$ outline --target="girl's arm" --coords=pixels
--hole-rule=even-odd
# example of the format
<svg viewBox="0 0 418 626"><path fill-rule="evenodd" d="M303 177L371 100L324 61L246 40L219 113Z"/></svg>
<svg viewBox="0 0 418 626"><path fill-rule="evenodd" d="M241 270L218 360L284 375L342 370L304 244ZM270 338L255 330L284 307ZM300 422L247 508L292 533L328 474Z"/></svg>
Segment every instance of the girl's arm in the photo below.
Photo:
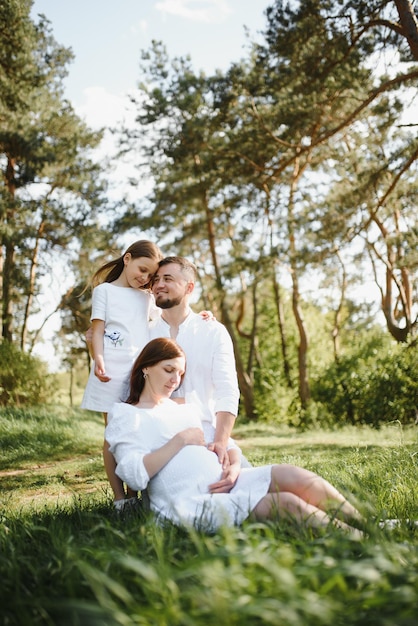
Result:
<svg viewBox="0 0 418 626"><path fill-rule="evenodd" d="M108 382L111 378L106 375L104 357L104 336L105 324L104 320L94 319L92 321L92 349L94 356L94 372L101 382Z"/></svg>
<svg viewBox="0 0 418 626"><path fill-rule="evenodd" d="M182 448L188 445L205 445L203 431L197 427L191 427L180 432L173 436L171 440L155 451L145 455L143 458L143 463L150 479L151 478L156 475Z"/></svg>

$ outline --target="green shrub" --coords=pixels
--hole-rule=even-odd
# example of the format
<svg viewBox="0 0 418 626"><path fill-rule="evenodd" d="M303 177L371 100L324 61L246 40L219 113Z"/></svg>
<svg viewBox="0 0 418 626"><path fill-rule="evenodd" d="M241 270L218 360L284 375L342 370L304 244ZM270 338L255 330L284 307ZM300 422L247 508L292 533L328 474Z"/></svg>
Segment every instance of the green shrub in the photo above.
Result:
<svg viewBox="0 0 418 626"><path fill-rule="evenodd" d="M34 405L46 402L51 396L51 389L53 378L47 371L46 365L39 359L23 352L14 345L4 340L0 345L0 406L6 406L15 405L19 406L26 405Z"/></svg>
<svg viewBox="0 0 418 626"><path fill-rule="evenodd" d="M377 427L384 423L397 420L403 424L413 423L416 419L418 408L418 374L416 345L401 345L370 349L370 345L359 347L354 353L341 358L326 369L312 384L311 388L313 400L320 404L324 413L324 418L329 420L329 416L333 416L334 421L355 424L369 424Z"/></svg>

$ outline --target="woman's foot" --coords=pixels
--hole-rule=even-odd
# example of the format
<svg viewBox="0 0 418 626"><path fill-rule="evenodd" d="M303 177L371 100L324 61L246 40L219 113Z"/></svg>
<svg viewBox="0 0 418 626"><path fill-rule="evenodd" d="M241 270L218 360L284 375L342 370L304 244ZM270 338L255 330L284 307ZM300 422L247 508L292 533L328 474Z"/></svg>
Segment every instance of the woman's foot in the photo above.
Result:
<svg viewBox="0 0 418 626"><path fill-rule="evenodd" d="M408 527L418 527L418 520L403 519L387 519L381 520L378 524L379 528L382 529L393 530L400 527L400 526L404 525Z"/></svg>

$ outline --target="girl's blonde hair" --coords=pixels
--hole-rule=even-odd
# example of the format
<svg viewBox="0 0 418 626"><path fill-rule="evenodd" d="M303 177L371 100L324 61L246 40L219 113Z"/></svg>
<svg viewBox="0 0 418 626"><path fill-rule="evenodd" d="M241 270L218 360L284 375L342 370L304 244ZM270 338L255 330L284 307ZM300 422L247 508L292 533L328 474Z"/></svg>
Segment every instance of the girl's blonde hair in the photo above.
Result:
<svg viewBox="0 0 418 626"><path fill-rule="evenodd" d="M126 254L130 254L133 259L141 257L145 257L154 260L158 263L164 257L157 245L147 240L139 240L130 245L124 253L117 258L106 263L96 271L92 278L92 288L103 282L113 282L120 276L124 268L124 258ZM147 288L151 285L149 283L142 288Z"/></svg>

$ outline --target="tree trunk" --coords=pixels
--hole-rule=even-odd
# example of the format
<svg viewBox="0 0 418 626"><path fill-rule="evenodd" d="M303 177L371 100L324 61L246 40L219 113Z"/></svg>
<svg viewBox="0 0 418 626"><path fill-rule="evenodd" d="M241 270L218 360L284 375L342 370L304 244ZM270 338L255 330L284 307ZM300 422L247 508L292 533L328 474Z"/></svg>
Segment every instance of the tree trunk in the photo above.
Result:
<svg viewBox="0 0 418 626"><path fill-rule="evenodd" d="M290 364L287 351L287 340L285 328L284 315L282 300L280 294L280 287L277 281L275 267L273 267L273 285L274 297L276 308L279 331L280 338L285 380L288 388L291 389L293 385L291 377L291 373Z"/></svg>
<svg viewBox="0 0 418 626"><path fill-rule="evenodd" d="M369 251L372 250L378 259L383 262L386 267L386 272L385 289L380 287L375 268L374 270L376 283L379 287L381 293L382 309L386 322L388 330L394 339L398 342L402 343L407 342L409 336L414 334L416 328L416 324L412 319L412 292L411 281L408 269L404 267L403 260L404 253L401 245L397 247L392 243L389 231L384 224L377 216L377 211L375 210L372 215L372 221L376 224L380 231L386 247L386 260L379 252L375 244L369 242ZM397 287L399 300L401 304L401 313L399 316L405 320L405 325L401 328L395 317L395 308L393 305L393 284ZM395 234L398 240L401 234L398 228L399 215L396 209L393 214L395 226ZM396 274L396 268L401 268L400 277L400 281Z"/></svg>
<svg viewBox="0 0 418 626"><path fill-rule="evenodd" d="M308 345L308 340L302 312L300 306L300 296L298 280L297 254L295 238L294 219L294 202L298 179L301 173L299 167L299 158L296 157L290 189L288 211L289 255L290 259L292 286L292 308L296 323L299 335L298 356L299 398L303 409L307 409L310 399L310 391L308 377L308 367L307 363Z"/></svg>
<svg viewBox="0 0 418 626"><path fill-rule="evenodd" d="M245 369L234 329L225 300L225 294L219 268L216 250L216 234L212 214L207 201L206 192L204 192L202 199L206 214L206 221L210 251L215 274L215 278L217 290L221 299L221 307L222 321L229 333L233 342L236 364L239 387L243 400L245 412L248 419L256 419L254 408L253 385L251 379Z"/></svg>
<svg viewBox="0 0 418 626"><path fill-rule="evenodd" d="M253 376L254 362L257 361L257 331L258 311L257 288L258 281L254 279L251 290L252 296L253 314L252 318L253 318L250 336L250 346L248 358L247 363L247 373L250 378L251 382L253 382Z"/></svg>
<svg viewBox="0 0 418 626"><path fill-rule="evenodd" d="M4 249L5 253L4 258L2 278L2 336L6 341L13 342L13 318L12 295L12 278L15 262L15 248L10 235L6 234L4 240ZM6 200L6 229L11 228L13 224L15 195L16 191L15 178L15 159L8 157L5 175L7 191L9 196Z"/></svg>
<svg viewBox="0 0 418 626"><path fill-rule="evenodd" d="M69 391L69 398L70 406L72 409L73 405L73 395L74 373L74 369L72 364L70 364L70 372Z"/></svg>
<svg viewBox="0 0 418 626"><path fill-rule="evenodd" d="M391 269L387 267L386 274L386 290L383 294L382 301L382 309L388 329L393 338L399 343L404 343L407 341L410 330L407 323L404 327L399 327L395 320L393 313L392 296L392 283L393 277Z"/></svg>
<svg viewBox="0 0 418 626"><path fill-rule="evenodd" d="M4 241L0 240L0 304L1 302L0 309L0 328L3 329L3 304L4 300L3 293L3 285L4 265L3 242ZM3 230L4 220L2 216L1 223L2 230ZM1 333L0 342L2 341L3 332Z"/></svg>
<svg viewBox="0 0 418 626"><path fill-rule="evenodd" d="M270 191L266 183L263 187L266 194L265 211L268 224L270 244L270 255L272 262L272 279L274 296L274 300L276 308L283 363L284 374L287 386L290 390L293 386L291 376L291 370L287 350L287 340L285 328L284 315L282 300L280 294L280 287L277 281L276 270L277 261L273 254L273 221L271 217L269 206L270 198Z"/></svg>
<svg viewBox="0 0 418 626"><path fill-rule="evenodd" d="M398 13L401 26L401 33L407 40L412 55L418 62L418 21L413 8L412 3L408 0L394 0Z"/></svg>
<svg viewBox="0 0 418 626"><path fill-rule="evenodd" d="M345 299L345 296L347 284L347 276L346 269L338 250L337 249L335 253L340 264L342 269L342 276L340 294L339 302L334 316L334 325L332 331L332 335L334 354L334 360L338 361L340 354L340 334L341 324L342 310Z"/></svg>
<svg viewBox="0 0 418 626"><path fill-rule="evenodd" d="M308 340L303 317L299 304L300 298L298 283L298 278L296 272L292 270L292 308L299 334L298 355L299 389L299 395L302 408L305 409L308 407L310 399L310 390L308 378L308 367L307 363L308 345Z"/></svg>
<svg viewBox="0 0 418 626"><path fill-rule="evenodd" d="M21 335L21 350L24 352L27 341L27 325L32 306L35 289L35 285L38 263L40 241L43 235L45 223L42 221L38 228L35 244L32 254L30 273L28 291L24 313Z"/></svg>

